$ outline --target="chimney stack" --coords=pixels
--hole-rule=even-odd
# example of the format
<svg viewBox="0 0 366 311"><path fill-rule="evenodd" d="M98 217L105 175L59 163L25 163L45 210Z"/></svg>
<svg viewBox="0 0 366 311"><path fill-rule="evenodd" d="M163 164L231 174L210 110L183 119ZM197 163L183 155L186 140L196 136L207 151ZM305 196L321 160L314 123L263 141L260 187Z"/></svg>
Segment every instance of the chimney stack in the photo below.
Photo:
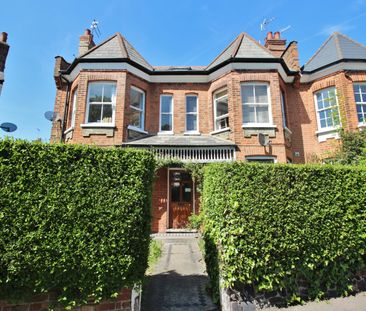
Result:
<svg viewBox="0 0 366 311"><path fill-rule="evenodd" d="M86 29L83 35L80 36L79 47L79 56L83 55L84 54L93 47L95 46L95 44L93 40L93 36L91 33L90 29Z"/></svg>
<svg viewBox="0 0 366 311"><path fill-rule="evenodd" d="M8 36L6 32L2 32L1 34L0 32L0 95L1 93L2 87L4 80L4 76L5 64L7 57L9 49L9 45L7 43L7 38Z"/></svg>
<svg viewBox="0 0 366 311"><path fill-rule="evenodd" d="M265 40L265 47L270 50L272 54L276 57L281 57L286 48L286 40L281 38L281 33L278 31L273 34L272 32L268 32L266 37Z"/></svg>

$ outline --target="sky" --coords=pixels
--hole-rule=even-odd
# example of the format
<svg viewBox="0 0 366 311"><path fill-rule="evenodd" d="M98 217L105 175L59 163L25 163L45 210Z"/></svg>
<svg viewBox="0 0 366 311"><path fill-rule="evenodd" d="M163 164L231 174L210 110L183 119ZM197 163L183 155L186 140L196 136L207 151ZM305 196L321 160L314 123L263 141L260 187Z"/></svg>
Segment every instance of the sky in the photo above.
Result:
<svg viewBox="0 0 366 311"><path fill-rule="evenodd" d="M71 62L77 54L79 37L95 18L98 22L101 35L94 40L97 44L117 32L121 33L143 56L151 65L208 65L240 32L246 32L263 44L267 31L278 31L288 28L281 35L289 42L298 41L301 65L305 64L332 32L339 31L366 45L366 0L331 1L257 0L253 1L241 0L131 0L86 1L18 0L6 1L2 0L0 7L0 32L4 31L8 33L9 55L6 63L4 87L0 96L0 123L7 122L15 123L19 128L11 135L0 130L0 138L6 136L31 140L40 138L46 142L50 138L51 122L45 119L44 112L53 110L56 89L53 77L54 59L58 54ZM265 18L271 21L263 32L260 28L260 24Z"/></svg>

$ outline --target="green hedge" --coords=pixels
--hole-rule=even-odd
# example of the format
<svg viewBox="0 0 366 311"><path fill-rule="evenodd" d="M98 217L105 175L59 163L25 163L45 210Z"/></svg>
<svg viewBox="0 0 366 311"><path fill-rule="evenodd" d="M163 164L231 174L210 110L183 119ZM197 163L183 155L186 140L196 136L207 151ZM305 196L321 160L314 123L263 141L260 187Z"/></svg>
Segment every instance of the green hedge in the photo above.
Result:
<svg viewBox="0 0 366 311"><path fill-rule="evenodd" d="M210 248L206 254L209 264L208 270L217 288L218 277L216 268L212 261L217 255L223 280L227 287L249 286L257 292L268 292L287 289L289 303L300 299L297 293L299 284L309 284L309 299L321 298L327 289L335 287L339 294L347 294L351 289L351 276L366 266L366 170L361 168L330 166L300 166L233 163L234 164L214 164L206 167L204 178L203 203L205 239L218 247L218 255Z"/></svg>
<svg viewBox="0 0 366 311"><path fill-rule="evenodd" d="M51 292L56 294L60 303L69 306L82 303L91 298L96 301L115 296L117 291L124 287L130 287L142 280L147 264L151 214L151 195L155 161L151 154L144 151L65 145L54 145L8 140L0 141L0 299L13 300L22 300L27 299L36 293Z"/></svg>

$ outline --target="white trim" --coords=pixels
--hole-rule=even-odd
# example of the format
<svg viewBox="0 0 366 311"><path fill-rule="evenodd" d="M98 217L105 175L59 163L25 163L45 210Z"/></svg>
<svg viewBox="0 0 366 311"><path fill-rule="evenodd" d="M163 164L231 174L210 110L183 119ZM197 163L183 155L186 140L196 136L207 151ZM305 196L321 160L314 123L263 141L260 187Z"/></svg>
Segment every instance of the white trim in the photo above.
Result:
<svg viewBox="0 0 366 311"><path fill-rule="evenodd" d="M272 105L271 99L270 84L269 82L265 82L247 81L249 82L244 82L240 83L240 88L242 119L242 125L247 126L252 128L256 125L259 127L264 127L273 126ZM267 123L246 123L244 122L244 118L243 107L245 104L248 105L263 106L267 106L268 108L268 116L269 122ZM268 102L266 103L245 103L244 105L243 98L242 86L266 86L267 90L267 98ZM253 90L255 93L255 88Z"/></svg>
<svg viewBox="0 0 366 311"><path fill-rule="evenodd" d="M141 126L142 127L136 127L132 125L131 126L135 131L135 129L139 129L141 131L146 132L144 131L145 127L145 106L146 108L145 99L145 91L134 86L131 86L130 93L132 89L142 94L143 103L142 104L142 109L140 109L136 108L131 105L131 93L130 95L130 99L129 108L140 112L142 111L142 120L140 120Z"/></svg>
<svg viewBox="0 0 366 311"><path fill-rule="evenodd" d="M325 131L317 131L316 133L319 142L324 142L328 139L335 138L333 139L338 139L340 138L339 131L336 129L330 130L332 129L329 129Z"/></svg>
<svg viewBox="0 0 366 311"><path fill-rule="evenodd" d="M211 131L209 134L213 135L229 131L231 131L230 127L226 127L228 128L225 128L218 130Z"/></svg>
<svg viewBox="0 0 366 311"><path fill-rule="evenodd" d="M185 131L183 134L183 135L188 136L200 136L201 134L201 132L197 131Z"/></svg>
<svg viewBox="0 0 366 311"><path fill-rule="evenodd" d="M71 127L74 128L75 126L76 115L77 109L77 103L78 91L78 87L76 87L73 91L72 95L73 101L72 105L71 120Z"/></svg>
<svg viewBox="0 0 366 311"><path fill-rule="evenodd" d="M228 98L229 100L228 92L228 88L226 87L224 87L214 91L212 95L213 96L214 108L214 127L215 131L225 130L226 129L230 127L228 127L220 129L217 129L217 121L223 119L227 118L228 120L229 121L229 103ZM226 97L227 99L227 103L228 113L221 116L217 117L217 101ZM226 92L226 95L220 97L216 97L217 94L222 92ZM229 123L228 121L229 125L230 125L230 121Z"/></svg>
<svg viewBox="0 0 366 311"><path fill-rule="evenodd" d="M257 156L253 155L255 156L245 156L245 161L247 162L251 162L247 160L248 158L252 160L252 159L255 160L273 160L273 163L277 163L278 161L276 156Z"/></svg>
<svg viewBox="0 0 366 311"><path fill-rule="evenodd" d="M64 131L64 134L66 134L74 130L74 127L72 126L70 127Z"/></svg>
<svg viewBox="0 0 366 311"><path fill-rule="evenodd" d="M185 97L185 133L183 134L195 134L199 133L199 98L197 94L186 94ZM196 117L196 130L187 130L187 115L195 115ZM192 97L196 98L196 112L187 112L187 99L188 97Z"/></svg>
<svg viewBox="0 0 366 311"><path fill-rule="evenodd" d="M362 86L366 86L366 83L364 82L353 82L353 92L356 105L356 114L358 123L358 127L362 127L366 126L366 119L365 114L366 116L366 111L364 111L363 106L366 105L366 101L363 101L363 95L361 98L361 94L366 94L362 92L360 87ZM361 106L363 121L360 122L358 118L358 112L357 110L358 106ZM356 101L356 97L354 88L357 86L361 101L359 102Z"/></svg>
<svg viewBox="0 0 366 311"><path fill-rule="evenodd" d="M139 69L125 62L117 63L98 63L92 62L88 63L81 63L77 64L70 74L64 76L72 83L82 70L119 70L126 70L147 81L153 83L207 83L216 80L221 76L234 70L277 70L285 83L290 83L294 81L294 76L288 76L282 67L282 65L277 63L260 63L262 62L254 63L232 63L220 68L221 69L216 70L210 74L196 75L150 75Z"/></svg>
<svg viewBox="0 0 366 311"><path fill-rule="evenodd" d="M148 132L137 127L130 125L129 126L128 124L127 129L130 130L141 133L146 134L148 134Z"/></svg>
<svg viewBox="0 0 366 311"><path fill-rule="evenodd" d="M268 123L245 123L247 124L243 124L242 127L243 129L247 128L251 128L266 129L277 129L277 126L272 124L273 123L266 124Z"/></svg>
<svg viewBox="0 0 366 311"><path fill-rule="evenodd" d="M357 127L361 129L366 128L366 124L364 121L363 123L359 123L358 125L359 126Z"/></svg>
<svg viewBox="0 0 366 311"><path fill-rule="evenodd" d="M172 94L161 94L160 96L160 100L159 119L159 130L158 134L173 134L174 132L174 98ZM168 131L161 130L162 123L161 125L162 117L162 98L165 97L171 97L171 111L170 113L172 117L172 123L171 127L172 129ZM167 114L169 113L164 113Z"/></svg>
<svg viewBox="0 0 366 311"><path fill-rule="evenodd" d="M80 124L80 127L83 128L115 128L115 124L109 123L83 123L85 124Z"/></svg>
<svg viewBox="0 0 366 311"><path fill-rule="evenodd" d="M116 81L111 81L105 80L107 81L89 81L87 87L87 95L86 108L85 119L84 117L85 123L82 125L89 124L93 124L91 125L100 124L104 126L97 126L100 127L105 127L104 125L106 124L115 125L115 119L116 101L117 85ZM110 103L108 102L94 102L90 103L89 101L90 95L90 85L93 84L104 84L114 85L114 94L112 94L112 100ZM88 122L90 104L97 104L108 105L110 104L112 107L112 122L107 123L97 122ZM104 89L103 87L103 91L104 93Z"/></svg>

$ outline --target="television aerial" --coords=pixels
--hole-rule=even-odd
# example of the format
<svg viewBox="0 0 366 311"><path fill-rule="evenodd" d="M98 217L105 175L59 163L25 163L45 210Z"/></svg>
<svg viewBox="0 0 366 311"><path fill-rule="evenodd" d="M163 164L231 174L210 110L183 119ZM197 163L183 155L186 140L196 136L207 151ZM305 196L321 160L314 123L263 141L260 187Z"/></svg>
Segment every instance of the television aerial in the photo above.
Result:
<svg viewBox="0 0 366 311"><path fill-rule="evenodd" d="M91 24L90 28L93 35L95 35L96 34L98 38L100 37L101 33L99 29L99 25L98 27L99 22L98 21L94 19L92 23Z"/></svg>
<svg viewBox="0 0 366 311"><path fill-rule="evenodd" d="M0 124L0 128L4 131L8 133L13 132L17 130L17 126L15 124L7 122L3 122L5 123Z"/></svg>
<svg viewBox="0 0 366 311"><path fill-rule="evenodd" d="M275 19L275 17L271 17L273 18L264 18L264 19L260 25L260 30L262 31L266 30L267 25L274 21Z"/></svg>
<svg viewBox="0 0 366 311"><path fill-rule="evenodd" d="M48 120L52 122L56 120L57 121L61 120L61 119L58 114L59 113L57 113L53 111L47 111L44 113L44 117Z"/></svg>
<svg viewBox="0 0 366 311"><path fill-rule="evenodd" d="M272 142L271 141L270 139L269 141L269 136L265 134L261 133L259 133L258 136L258 140L260 145L266 147L266 146L270 146Z"/></svg>

